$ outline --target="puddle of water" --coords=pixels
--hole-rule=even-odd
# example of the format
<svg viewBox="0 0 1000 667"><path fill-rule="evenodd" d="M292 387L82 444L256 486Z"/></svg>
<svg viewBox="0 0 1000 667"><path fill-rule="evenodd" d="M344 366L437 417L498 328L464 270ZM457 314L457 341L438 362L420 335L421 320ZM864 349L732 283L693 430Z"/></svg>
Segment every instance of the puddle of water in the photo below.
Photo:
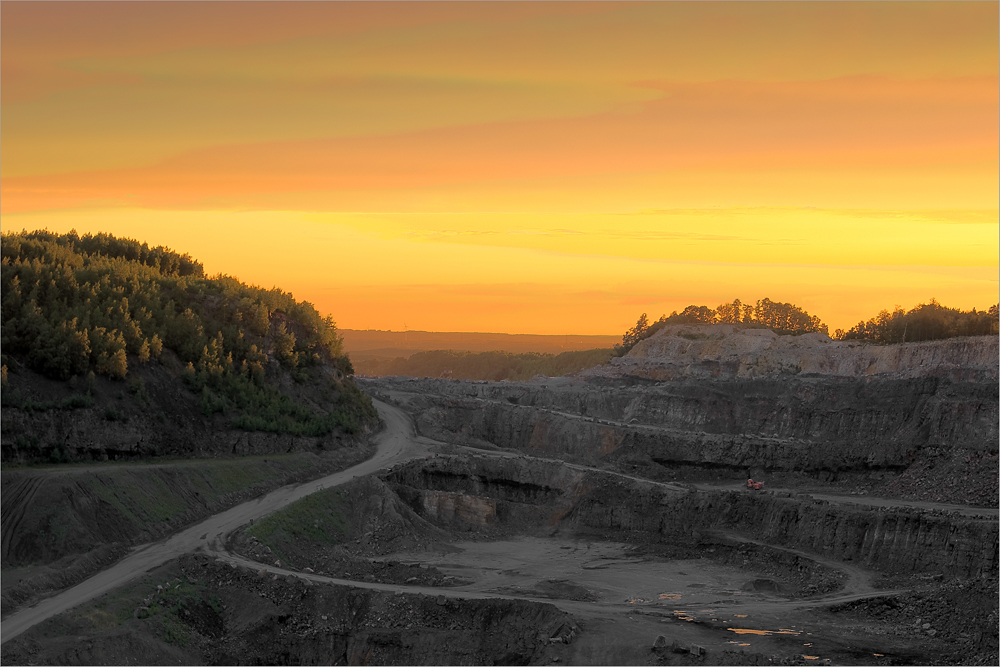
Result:
<svg viewBox="0 0 1000 667"><path fill-rule="evenodd" d="M740 635L749 634L761 636L767 636L779 634L794 635L799 635L801 632L785 629L773 630L762 630L742 628L727 628L728 631L732 631Z"/></svg>
<svg viewBox="0 0 1000 667"><path fill-rule="evenodd" d="M646 603L650 602L650 600L644 598L638 597L634 597L632 598L628 598L624 601L629 604Z"/></svg>
<svg viewBox="0 0 1000 667"><path fill-rule="evenodd" d="M747 615L743 614L734 614L735 617L740 618L747 618Z"/></svg>
<svg viewBox="0 0 1000 667"><path fill-rule="evenodd" d="M802 655L803 658L807 660L818 660L819 656Z"/></svg>
<svg viewBox="0 0 1000 667"><path fill-rule="evenodd" d="M743 647L750 646L750 643L734 641L731 640L726 643L732 644Z"/></svg>
<svg viewBox="0 0 1000 667"><path fill-rule="evenodd" d="M673 612L674 616L681 620L688 621L692 621L695 619L689 615L688 612L681 610L674 610Z"/></svg>
<svg viewBox="0 0 1000 667"><path fill-rule="evenodd" d="M662 593L658 596L660 600L678 600L682 597L681 594L669 593Z"/></svg>

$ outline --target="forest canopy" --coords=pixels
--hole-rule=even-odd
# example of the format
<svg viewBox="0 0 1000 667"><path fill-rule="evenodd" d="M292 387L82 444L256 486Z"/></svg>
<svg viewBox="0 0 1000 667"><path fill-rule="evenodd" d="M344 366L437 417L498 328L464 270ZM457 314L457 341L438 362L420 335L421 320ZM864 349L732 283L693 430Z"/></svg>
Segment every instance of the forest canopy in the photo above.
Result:
<svg viewBox="0 0 1000 667"><path fill-rule="evenodd" d="M202 264L185 254L106 234L78 236L75 232L59 235L45 231L2 234L0 269L2 321L0 332L5 368L10 356L18 357L30 368L50 378L62 380L90 373L123 380L135 365L155 364L167 350L187 364L184 379L193 390L202 392L208 412L235 407L243 412L235 424L257 430L317 434L330 431L331 424L317 422L265 380L270 359L292 374L302 376L311 367L331 365L347 375L353 372L332 317L321 317L312 304L296 301L290 293L247 285L228 275L205 276Z"/></svg>
<svg viewBox="0 0 1000 667"><path fill-rule="evenodd" d="M978 311L974 308L969 311L945 307L932 298L929 303L919 304L907 312L897 304L891 313L885 309L867 321L862 321L847 331L839 330L835 331L835 338L846 340L863 340L883 344L936 340L961 336L996 335L1000 332L1000 305L995 304L986 310Z"/></svg>

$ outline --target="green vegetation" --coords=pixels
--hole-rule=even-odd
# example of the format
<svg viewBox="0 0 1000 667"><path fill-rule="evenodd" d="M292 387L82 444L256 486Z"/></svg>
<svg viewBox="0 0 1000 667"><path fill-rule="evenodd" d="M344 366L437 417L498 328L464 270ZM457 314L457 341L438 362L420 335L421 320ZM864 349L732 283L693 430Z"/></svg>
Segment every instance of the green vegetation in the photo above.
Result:
<svg viewBox="0 0 1000 667"><path fill-rule="evenodd" d="M27 412L43 412L51 410L59 410L70 411L93 406L93 398L87 394L74 394L61 400L41 401L22 397L19 391L15 389L6 392L6 385L1 401L3 407L13 407L21 409Z"/></svg>
<svg viewBox="0 0 1000 667"><path fill-rule="evenodd" d="M529 380L537 375L560 376L608 362L613 353L609 348L566 352L556 355L542 353L478 352L436 350L416 353L407 358L358 362L358 372L367 375L394 375L418 377L449 377L454 379L499 381L503 380L516 381Z"/></svg>
<svg viewBox="0 0 1000 667"><path fill-rule="evenodd" d="M125 625L145 627L148 633L169 644L180 647L188 646L197 632L192 626L205 609L217 616L223 612L222 601L203 584L178 569L175 563L158 569L155 574L129 584L103 596L83 610L72 615L70 622L77 626L79 631L104 631Z"/></svg>
<svg viewBox="0 0 1000 667"><path fill-rule="evenodd" d="M843 340L863 340L883 344L936 340L962 336L987 335L997 335L1000 330L1000 310L997 303L984 311L978 311L974 308L969 311L945 307L932 298L928 304L920 304L907 311L897 305L892 312L883 310L874 318L859 323L847 331L837 330L834 337Z"/></svg>
<svg viewBox="0 0 1000 667"><path fill-rule="evenodd" d="M674 311L668 316L664 315L651 325L644 312L634 327L624 333L622 343L615 346L615 355L623 356L639 342L651 336L669 324L734 324L756 328L768 328L780 335L797 335L816 332L827 333L827 326L817 317L792 304L776 302L763 298L753 305L742 303L738 298L730 303L722 303L714 309L704 306L690 305L680 312Z"/></svg>
<svg viewBox="0 0 1000 667"><path fill-rule="evenodd" d="M351 434L377 416L371 402L345 376L354 372L331 316L321 317L312 305L278 289L265 290L223 275L205 277L202 265L187 255L104 234L79 236L38 231L3 234L0 273L2 312L0 336L3 352L2 383L7 390L10 356L49 378L60 380L87 375L89 397L96 374L123 381L137 365L157 364L168 351L185 364L184 383L200 397L204 415L229 414L233 424L242 429L320 436L339 428ZM283 370L298 382L320 383L333 393L331 409L322 414L302 405L278 389L276 379ZM141 387L133 392L141 400L146 392Z"/></svg>
<svg viewBox="0 0 1000 667"><path fill-rule="evenodd" d="M181 619L181 614L186 608L208 602L202 596L201 588L192 585L186 581L166 586L162 595L157 598L144 610L136 616L140 619L154 619L154 633L166 643L185 647L191 639L191 631Z"/></svg>
<svg viewBox="0 0 1000 667"><path fill-rule="evenodd" d="M263 518L247 530L248 534L256 538L273 550L276 556L285 562L289 562L285 547L298 544L333 546L344 542L349 528L350 505L343 490L326 490L309 495L282 509Z"/></svg>

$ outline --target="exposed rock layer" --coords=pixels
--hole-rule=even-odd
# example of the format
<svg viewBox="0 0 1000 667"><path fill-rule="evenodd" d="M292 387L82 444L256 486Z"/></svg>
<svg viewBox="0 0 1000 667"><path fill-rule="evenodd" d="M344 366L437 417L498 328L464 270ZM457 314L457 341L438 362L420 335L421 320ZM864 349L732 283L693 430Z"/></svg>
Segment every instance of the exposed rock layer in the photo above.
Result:
<svg viewBox="0 0 1000 667"><path fill-rule="evenodd" d="M858 378L872 375L889 374L901 377L913 377L931 374L959 379L998 379L998 336L980 336L891 345L878 345L857 341L835 341L822 334L807 334L799 336L779 336L767 329L748 329L732 325L672 325L639 342L625 357L613 359L609 366L593 370L591 374L612 377L632 376L658 380L677 379L687 377L744 378L779 377L801 374L817 374Z"/></svg>
<svg viewBox="0 0 1000 667"><path fill-rule="evenodd" d="M921 448L943 448L996 453L998 440L998 388L996 382L958 382L938 377L890 379L803 378L719 381L691 379L643 386L634 383L578 382L552 388L543 383L477 384L444 380L395 383L385 380L369 383L374 390L406 390L407 408L414 412L420 430L430 436L468 444L485 443L546 455L556 455L593 463L626 452L660 462L682 462L750 468L794 470L842 470L879 467L906 468Z"/></svg>
<svg viewBox="0 0 1000 667"><path fill-rule="evenodd" d="M840 505L801 497L783 497L765 492L694 492L605 472L571 470L560 464L521 459L447 458L411 464L395 470L388 478L394 489L419 515L438 525L463 528L472 525L496 532L547 531L558 527L647 542L707 539L732 534L760 540L768 544L803 550L839 561L851 561L888 573L941 573L965 578L998 571L998 526L995 520L963 518L932 511ZM464 516L448 516L434 511L442 497L463 497Z"/></svg>

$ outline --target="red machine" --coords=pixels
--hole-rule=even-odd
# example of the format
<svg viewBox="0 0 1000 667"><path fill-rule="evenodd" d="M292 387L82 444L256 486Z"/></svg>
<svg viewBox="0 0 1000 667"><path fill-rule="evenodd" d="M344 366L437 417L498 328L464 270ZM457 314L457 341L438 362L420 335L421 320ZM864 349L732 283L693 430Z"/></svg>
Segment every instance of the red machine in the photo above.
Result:
<svg viewBox="0 0 1000 667"><path fill-rule="evenodd" d="M747 480L747 489L760 490L763 488L764 484L763 482L755 482L752 478Z"/></svg>

